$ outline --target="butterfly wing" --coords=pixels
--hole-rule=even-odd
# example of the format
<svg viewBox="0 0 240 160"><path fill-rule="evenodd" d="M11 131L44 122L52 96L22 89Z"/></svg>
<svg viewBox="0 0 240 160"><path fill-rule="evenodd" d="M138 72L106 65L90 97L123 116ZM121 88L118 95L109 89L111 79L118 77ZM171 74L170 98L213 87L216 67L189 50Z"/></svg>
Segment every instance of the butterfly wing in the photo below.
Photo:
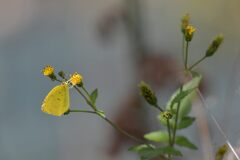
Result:
<svg viewBox="0 0 240 160"><path fill-rule="evenodd" d="M52 115L56 116L60 116L64 114L69 108L69 89L67 84L62 84L53 88L48 94L45 98L43 102L41 110L46 113Z"/></svg>

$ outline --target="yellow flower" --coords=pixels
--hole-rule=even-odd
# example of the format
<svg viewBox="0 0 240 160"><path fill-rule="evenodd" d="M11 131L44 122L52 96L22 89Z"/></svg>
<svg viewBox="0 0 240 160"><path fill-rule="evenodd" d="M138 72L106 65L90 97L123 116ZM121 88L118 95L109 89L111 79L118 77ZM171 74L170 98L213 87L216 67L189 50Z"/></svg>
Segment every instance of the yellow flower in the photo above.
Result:
<svg viewBox="0 0 240 160"><path fill-rule="evenodd" d="M196 28L194 26L190 25L188 25L185 29L185 40L187 41L191 41L194 33L196 30Z"/></svg>
<svg viewBox="0 0 240 160"><path fill-rule="evenodd" d="M42 71L42 74L45 76L50 76L54 74L54 68L52 66L48 65L44 67Z"/></svg>
<svg viewBox="0 0 240 160"><path fill-rule="evenodd" d="M69 81L73 84L71 85L76 85L81 84L83 79L82 75L80 75L80 74L76 72L72 75L71 76Z"/></svg>

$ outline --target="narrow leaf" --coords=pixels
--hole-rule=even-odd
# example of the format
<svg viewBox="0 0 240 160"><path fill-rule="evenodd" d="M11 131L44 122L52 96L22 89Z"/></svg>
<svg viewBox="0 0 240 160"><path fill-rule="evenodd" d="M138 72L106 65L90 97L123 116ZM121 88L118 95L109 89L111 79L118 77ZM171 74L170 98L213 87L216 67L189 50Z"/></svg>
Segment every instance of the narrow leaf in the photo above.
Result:
<svg viewBox="0 0 240 160"><path fill-rule="evenodd" d="M93 103L94 104L95 104L98 96L98 89L95 89L91 94L90 96L91 100Z"/></svg>
<svg viewBox="0 0 240 160"><path fill-rule="evenodd" d="M141 144L141 145L134 146L129 148L128 150L134 152L138 152L136 153L146 150L151 149L151 150L156 147L152 146L154 145Z"/></svg>
<svg viewBox="0 0 240 160"><path fill-rule="evenodd" d="M172 147L167 146L169 147L158 148L158 151L162 154L170 154L176 156L182 156L182 153L178 150Z"/></svg>
<svg viewBox="0 0 240 160"><path fill-rule="evenodd" d="M182 153L174 148L172 147L159 147L161 148L148 149L142 150L139 152L138 152L140 155L142 159L147 160L151 160L153 158L158 157L162 156L161 157L165 158L164 156L165 154L169 154L175 156L182 156Z"/></svg>
<svg viewBox="0 0 240 160"><path fill-rule="evenodd" d="M144 135L144 138L151 141L156 142L168 142L169 138L168 137L168 133L164 131L154 131L156 132L152 132Z"/></svg>
<svg viewBox="0 0 240 160"><path fill-rule="evenodd" d="M187 148L196 150L198 148L196 146L185 137L183 136L179 136L177 137L176 138L176 139L175 143L180 146L185 147Z"/></svg>
<svg viewBox="0 0 240 160"><path fill-rule="evenodd" d="M177 129L183 129L188 127L192 125L195 120L195 118L193 117L183 117L179 123L177 127Z"/></svg>
<svg viewBox="0 0 240 160"><path fill-rule="evenodd" d="M176 110L177 106L177 102L181 99L181 103L179 113L179 118L181 118L188 115L188 114L191 110L192 101L196 96L196 91L193 90L198 87L201 81L202 77L202 76L198 74L194 74L194 76L192 80L187 83L183 85L183 91L185 91L187 92L179 96L180 89L176 90L172 96L171 97L166 106L167 111L172 109L173 111Z"/></svg>
<svg viewBox="0 0 240 160"><path fill-rule="evenodd" d="M179 90L179 93L175 96L177 97L173 97L175 98L172 100L173 105L175 103L177 103L187 96L188 95L197 88L190 88L192 89L185 90L181 92Z"/></svg>

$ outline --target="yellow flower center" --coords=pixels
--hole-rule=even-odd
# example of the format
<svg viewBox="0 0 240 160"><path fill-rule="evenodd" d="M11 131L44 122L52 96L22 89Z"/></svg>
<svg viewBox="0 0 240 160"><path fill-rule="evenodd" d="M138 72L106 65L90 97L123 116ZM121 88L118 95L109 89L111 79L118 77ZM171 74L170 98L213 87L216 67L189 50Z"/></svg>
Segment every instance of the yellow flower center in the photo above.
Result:
<svg viewBox="0 0 240 160"><path fill-rule="evenodd" d="M76 85L81 83L83 79L82 75L78 74L80 73L75 72L70 78L70 83L71 81L72 85Z"/></svg>
<svg viewBox="0 0 240 160"><path fill-rule="evenodd" d="M54 68L52 66L48 65L44 67L42 71L42 74L45 76L49 76L53 74L54 72Z"/></svg>
<svg viewBox="0 0 240 160"><path fill-rule="evenodd" d="M189 35L193 35L193 34L196 30L196 28L190 25L189 24L186 28L186 33Z"/></svg>

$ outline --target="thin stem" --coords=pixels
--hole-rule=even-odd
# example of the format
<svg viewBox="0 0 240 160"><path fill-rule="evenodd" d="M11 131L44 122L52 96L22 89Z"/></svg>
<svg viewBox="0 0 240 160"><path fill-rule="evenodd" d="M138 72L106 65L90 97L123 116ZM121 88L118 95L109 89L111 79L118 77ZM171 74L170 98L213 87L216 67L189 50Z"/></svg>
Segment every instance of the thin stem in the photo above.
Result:
<svg viewBox="0 0 240 160"><path fill-rule="evenodd" d="M164 112L164 110L157 104L155 105L154 105L160 112Z"/></svg>
<svg viewBox="0 0 240 160"><path fill-rule="evenodd" d="M145 143L145 141L143 141L143 140L136 137L130 134L121 128L119 127L115 124L109 119L108 118L103 116L100 114L96 113L99 117L103 119L107 122L115 129L122 133L124 135L134 140L139 143Z"/></svg>
<svg viewBox="0 0 240 160"><path fill-rule="evenodd" d="M188 54L189 42L187 40L186 44L185 55L185 70L187 70L188 66Z"/></svg>
<svg viewBox="0 0 240 160"><path fill-rule="evenodd" d="M173 131L173 136L171 145L174 146L175 142L176 133L178 124L178 120L180 105L181 105L181 101L179 101L177 105L177 109L175 121ZM178 94L181 94L183 88L182 84L180 88L180 93Z"/></svg>
<svg viewBox="0 0 240 160"><path fill-rule="evenodd" d="M74 86L74 87L79 94L84 98L87 104L91 106L94 111L97 111L96 106L92 104L92 103L89 99L89 98L84 95L78 87Z"/></svg>
<svg viewBox="0 0 240 160"><path fill-rule="evenodd" d="M170 126L169 119L167 119L167 126L169 139L169 146L171 146L171 130Z"/></svg>
<svg viewBox="0 0 240 160"><path fill-rule="evenodd" d="M74 87L76 90L87 102L88 104L90 102L88 98L84 95L78 87L74 86Z"/></svg>
<svg viewBox="0 0 240 160"><path fill-rule="evenodd" d="M191 66L189 68L190 71L201 62L207 57L205 56L203 57L196 62Z"/></svg>
<svg viewBox="0 0 240 160"><path fill-rule="evenodd" d="M182 55L183 63L185 63L185 36L183 34L182 47Z"/></svg>
<svg viewBox="0 0 240 160"><path fill-rule="evenodd" d="M169 119L167 119L167 127L169 139L169 145L171 145L171 130L170 126ZM156 104L155 107L161 111L159 112L164 112L164 111L161 107Z"/></svg>
<svg viewBox="0 0 240 160"><path fill-rule="evenodd" d="M90 94L89 93L84 86L83 84L81 87L83 90L88 96L89 98L90 96Z"/></svg>
<svg viewBox="0 0 240 160"><path fill-rule="evenodd" d="M100 112L97 112L96 106L89 101L87 97L80 91L80 89L75 86L74 87L81 96L84 96L82 97L86 100L87 104L91 106L94 110L94 111L77 110L70 110L70 112L83 112L95 114L99 116L99 117L103 119L107 122L114 128L126 136L136 141L137 142L141 143L145 143L146 142L142 140L137 138L134 136L130 134L121 128L119 127L106 117L101 114L98 113ZM84 87L85 92L88 93L86 89ZM149 144L146 145L150 146ZM90 95L88 94L87 94L88 96Z"/></svg>
<svg viewBox="0 0 240 160"><path fill-rule="evenodd" d="M56 78L55 80L62 83L62 81Z"/></svg>
<svg viewBox="0 0 240 160"><path fill-rule="evenodd" d="M70 112L76 112L87 113L96 114L96 112L95 111L83 110L74 109L72 110L72 109L68 111Z"/></svg>
<svg viewBox="0 0 240 160"><path fill-rule="evenodd" d="M124 130L119 127L111 121L111 120L95 111L84 110L72 109L74 110L69 110L69 112L73 112L88 113L98 115L99 117L103 119L108 123L115 129L117 130L124 135L134 140L139 143L144 143L146 142L142 140L137 138L134 136L128 133Z"/></svg>

